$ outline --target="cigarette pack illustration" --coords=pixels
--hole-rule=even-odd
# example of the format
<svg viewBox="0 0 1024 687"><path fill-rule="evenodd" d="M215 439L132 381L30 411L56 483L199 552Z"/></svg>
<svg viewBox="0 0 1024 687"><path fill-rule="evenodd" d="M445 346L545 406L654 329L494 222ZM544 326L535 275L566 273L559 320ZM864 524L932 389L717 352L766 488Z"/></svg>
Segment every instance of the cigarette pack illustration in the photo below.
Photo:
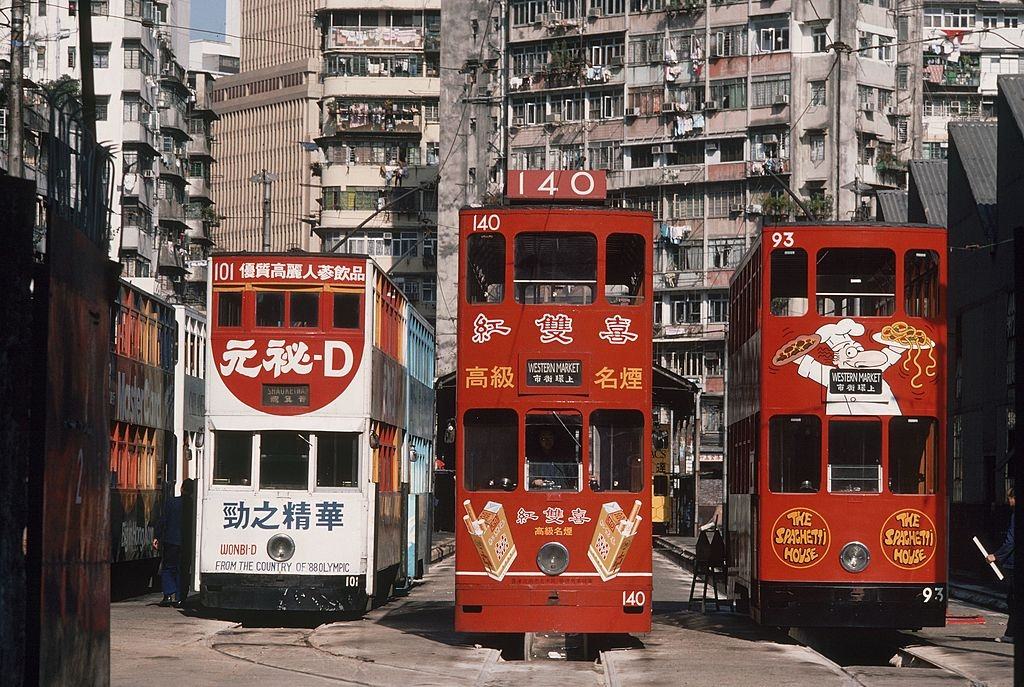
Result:
<svg viewBox="0 0 1024 687"><path fill-rule="evenodd" d="M490 501L485 505L478 518L474 512L469 499L463 501L467 514L463 518L472 540L477 550L488 576L498 581L502 580L517 556L517 552L502 504Z"/></svg>
<svg viewBox="0 0 1024 687"><path fill-rule="evenodd" d="M615 577L619 572L642 519L639 513L642 501L636 500L628 517L616 502L605 503L602 507L595 532L587 554L604 582Z"/></svg>

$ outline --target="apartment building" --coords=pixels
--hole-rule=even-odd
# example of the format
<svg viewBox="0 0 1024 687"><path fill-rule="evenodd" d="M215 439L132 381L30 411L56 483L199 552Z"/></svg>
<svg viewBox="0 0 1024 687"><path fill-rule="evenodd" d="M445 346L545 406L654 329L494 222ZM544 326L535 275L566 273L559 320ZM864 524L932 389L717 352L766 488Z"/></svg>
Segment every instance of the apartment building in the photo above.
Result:
<svg viewBox="0 0 1024 687"><path fill-rule="evenodd" d="M949 138L947 127L948 123L966 120L994 120L997 91L996 79L1000 74L1021 74L1024 55L1024 7L1017 0L991 0L984 2L925 2L920 10L921 42L916 48L918 59L914 73L907 75L918 83L922 92L920 114L922 125L921 148L916 154L929 159L943 159L947 157Z"/></svg>
<svg viewBox="0 0 1024 687"><path fill-rule="evenodd" d="M317 229L324 251L369 254L390 273L420 313L434 321L437 295L436 271L437 193L440 129L439 106L440 82L440 1L372 3L348 0L328 3L316 15L322 46L319 150L322 158L315 171L321 184L320 219Z"/></svg>
<svg viewBox="0 0 1024 687"><path fill-rule="evenodd" d="M702 472L700 500L720 498L724 434L725 351L729 278L762 222L801 214L784 187L797 194L820 219L871 217L875 191L905 185L905 163L914 141L913 92L897 88L897 66L918 58L900 52L900 40L909 43L921 5L887 0L773 0L769 2L684 0L509 0L507 16L492 16L489 2L469 2L445 11L443 63L460 69L444 75L442 151L455 150L442 175L439 245L443 257L439 275L449 311L454 312L457 207L495 199L503 181L503 150L510 169L559 168L607 169L613 204L652 211L655 219L655 361L698 383L701 389L699 441L673 447L673 467L681 473ZM454 326L438 321L441 374L454 370Z"/></svg>

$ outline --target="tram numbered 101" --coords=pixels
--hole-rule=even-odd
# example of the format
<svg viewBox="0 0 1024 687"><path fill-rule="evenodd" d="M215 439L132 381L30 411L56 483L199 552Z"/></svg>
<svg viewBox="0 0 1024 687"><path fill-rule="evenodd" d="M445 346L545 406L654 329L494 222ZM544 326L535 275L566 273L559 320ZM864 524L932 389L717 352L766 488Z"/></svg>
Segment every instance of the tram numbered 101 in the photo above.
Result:
<svg viewBox="0 0 1024 687"><path fill-rule="evenodd" d="M207 429L210 436L200 472L196 584L205 606L260 610L363 611L427 568L429 527L419 526L427 511L433 459L430 434L434 398L430 390L434 337L427 322L411 311L403 293L372 260L358 255L222 254L211 258L210 331L207 364Z"/></svg>
<svg viewBox="0 0 1024 687"><path fill-rule="evenodd" d="M457 503L455 628L462 632L528 633L545 632L583 633L646 632L651 628L652 549L651 526L652 282L651 265L652 215L604 208L545 206L469 208L461 211L457 383Z"/></svg>
<svg viewBox="0 0 1024 687"><path fill-rule="evenodd" d="M728 434L728 551L734 592L755 619L766 625L901 628L944 626L947 596L946 421L946 232L938 227L859 224L768 225L733 275L730 291Z"/></svg>

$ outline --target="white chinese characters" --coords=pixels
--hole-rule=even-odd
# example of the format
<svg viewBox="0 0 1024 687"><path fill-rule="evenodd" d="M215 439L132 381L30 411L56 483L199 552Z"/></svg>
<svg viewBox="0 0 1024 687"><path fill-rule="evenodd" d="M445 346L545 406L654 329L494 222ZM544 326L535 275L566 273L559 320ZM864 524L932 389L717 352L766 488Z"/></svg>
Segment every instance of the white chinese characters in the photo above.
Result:
<svg viewBox="0 0 1024 687"><path fill-rule="evenodd" d="M289 374L306 375L313 374L315 363L323 363L322 376L333 378L344 377L350 373L354 365L354 356L352 348L346 341L324 341L322 353L313 354L305 341L289 342L283 339L272 339L268 341L262 357L257 358L259 353L254 339L242 340L227 340L218 368L222 376L227 377L237 374L252 378L257 377L264 370L274 378Z"/></svg>
<svg viewBox="0 0 1024 687"><path fill-rule="evenodd" d="M506 336L511 333L511 328L504 325L504 319L490 319L481 313L475 318L472 339L473 343L484 343L490 340L492 336L499 335Z"/></svg>
<svg viewBox="0 0 1024 687"><path fill-rule="evenodd" d="M564 313L554 314L548 313L533 321L540 331L540 343L559 343L565 345L571 344L574 340L571 335L573 330L573 319Z"/></svg>
<svg viewBox="0 0 1024 687"><path fill-rule="evenodd" d="M639 334L629 331L631 320L617 315L605 319L605 330L599 333L599 337L615 345L620 345L637 340Z"/></svg>
<svg viewBox="0 0 1024 687"><path fill-rule="evenodd" d="M532 520L538 520L539 518L535 511L528 511L521 507L517 510L516 519L516 523L520 525L525 524Z"/></svg>

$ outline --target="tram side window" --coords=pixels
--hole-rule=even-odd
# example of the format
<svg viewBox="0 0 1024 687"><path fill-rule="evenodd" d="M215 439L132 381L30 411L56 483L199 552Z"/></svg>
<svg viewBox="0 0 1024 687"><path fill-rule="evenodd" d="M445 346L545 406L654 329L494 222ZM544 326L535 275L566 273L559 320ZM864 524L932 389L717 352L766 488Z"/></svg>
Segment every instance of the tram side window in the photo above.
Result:
<svg viewBox="0 0 1024 687"><path fill-rule="evenodd" d="M319 292L291 292L290 297L290 304L289 319L291 327L317 327L319 323L319 310L320 296Z"/></svg>
<svg viewBox="0 0 1024 687"><path fill-rule="evenodd" d="M644 238L636 234L617 233L609 236L606 243L606 265L605 298L610 303L620 305L636 305L642 303L644 296L643 292L645 265L645 258L647 251Z"/></svg>
<svg viewBox="0 0 1024 687"><path fill-rule="evenodd" d="M829 421L828 452L829 484L828 488L830 492L854 492L877 493L881 492L881 423L877 420L837 421Z"/></svg>
<svg viewBox="0 0 1024 687"><path fill-rule="evenodd" d="M818 252L816 265L817 275L816 291L818 315L832 317L881 316L891 316L895 309L895 255L892 250L880 248L827 248Z"/></svg>
<svg viewBox="0 0 1024 687"><path fill-rule="evenodd" d="M256 326L265 327L282 327L284 324L284 302L285 296L284 292L265 291L256 293Z"/></svg>
<svg viewBox="0 0 1024 687"><path fill-rule="evenodd" d="M808 307L808 277L807 252L802 249L786 249L780 248L773 251L770 258L771 263L770 312L776 316L793 317L806 315Z"/></svg>
<svg viewBox="0 0 1024 687"><path fill-rule="evenodd" d="M213 481L213 485L234 485L249 486L251 482L252 458L252 442L253 436L251 432L219 431L214 432L215 443Z"/></svg>
<svg viewBox="0 0 1024 687"><path fill-rule="evenodd" d="M332 433L317 433L316 482L316 487L358 487L358 433Z"/></svg>
<svg viewBox="0 0 1024 687"><path fill-rule="evenodd" d="M513 490L517 487L518 459L518 417L515 411L504 409L479 409L466 412L463 423L464 476L466 489L471 491L484 490Z"/></svg>
<svg viewBox="0 0 1024 687"><path fill-rule="evenodd" d="M590 419L590 486L593 491L619 491L640 492L643 486L643 457L644 415L638 410L602 410L592 412ZM656 477L655 490L657 494L658 481Z"/></svg>
<svg viewBox="0 0 1024 687"><path fill-rule="evenodd" d="M517 302L529 304L555 303L576 305L593 303L597 272L597 241L593 235L582 233L558 232L522 233L515 238L515 296Z"/></svg>
<svg viewBox="0 0 1024 687"><path fill-rule="evenodd" d="M938 255L935 251L925 250L912 250L906 253L904 262L905 300L905 309L908 316L931 318L939 316L939 262Z"/></svg>
<svg viewBox="0 0 1024 687"><path fill-rule="evenodd" d="M333 300L333 327L338 328L357 329L361 327L360 312L360 298L359 294L353 293L335 293Z"/></svg>
<svg viewBox="0 0 1024 687"><path fill-rule="evenodd" d="M260 474L259 485L261 489L308 489L309 441L308 435L292 431L266 431L261 433L260 460Z"/></svg>
<svg viewBox="0 0 1024 687"><path fill-rule="evenodd" d="M527 489L531 491L580 491L582 479L581 446L582 430L582 415L577 412L538 411L527 414L525 427L526 445L526 473Z"/></svg>
<svg viewBox="0 0 1024 687"><path fill-rule="evenodd" d="M936 494L938 456L937 419L928 417L900 417L891 418L889 428L889 490L895 494Z"/></svg>
<svg viewBox="0 0 1024 687"><path fill-rule="evenodd" d="M769 488L773 493L814 493L819 491L821 475L821 422L816 416L784 416L773 416L769 422L770 443L769 462Z"/></svg>
<svg viewBox="0 0 1024 687"><path fill-rule="evenodd" d="M242 292L223 292L218 292L217 320L218 326L225 327L236 327L241 326L242 320Z"/></svg>
<svg viewBox="0 0 1024 687"><path fill-rule="evenodd" d="M504 297L505 285L505 265L506 247L504 235L492 234L473 234L468 238L467 259L467 273L466 296L469 303L501 303Z"/></svg>

